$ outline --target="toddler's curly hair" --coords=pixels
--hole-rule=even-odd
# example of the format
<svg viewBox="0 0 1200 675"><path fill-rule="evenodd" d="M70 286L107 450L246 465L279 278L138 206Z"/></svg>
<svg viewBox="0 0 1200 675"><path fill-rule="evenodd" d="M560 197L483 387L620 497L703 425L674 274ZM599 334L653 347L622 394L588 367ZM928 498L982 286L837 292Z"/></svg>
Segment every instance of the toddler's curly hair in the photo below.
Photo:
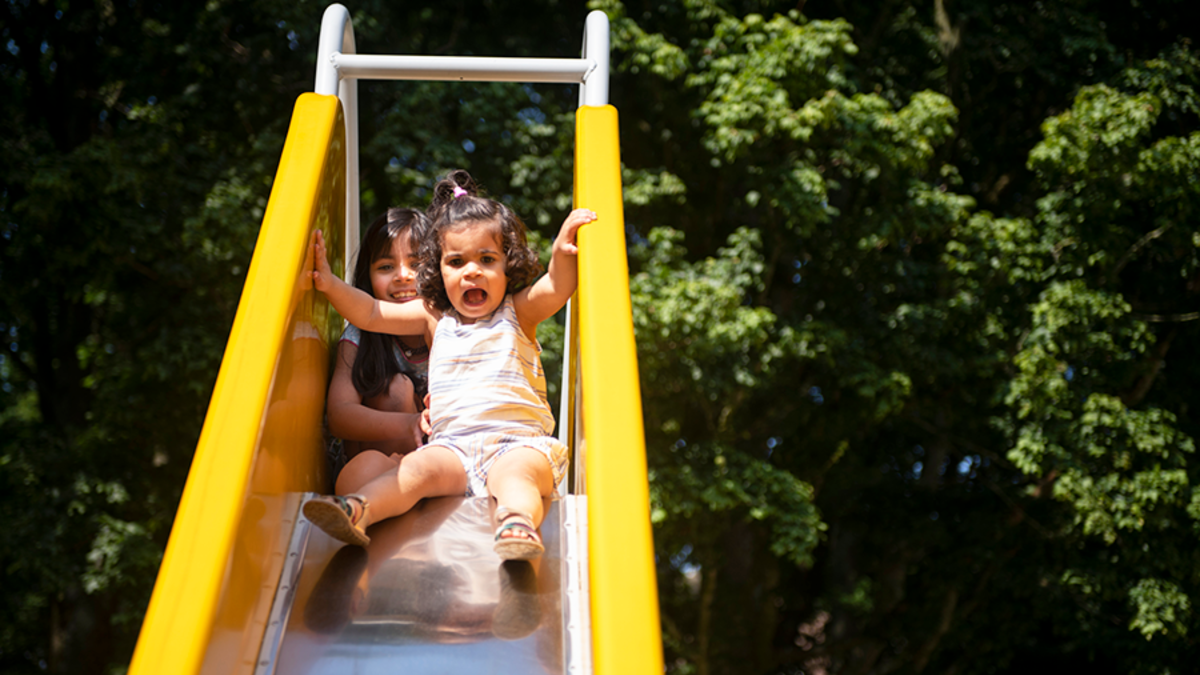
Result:
<svg viewBox="0 0 1200 675"><path fill-rule="evenodd" d="M480 196L479 186L467 171L459 169L451 171L435 185L433 200L426 212L433 223L420 245L417 281L419 295L431 306L443 313L452 308L441 273L442 244L445 233L468 223L491 223L496 227L506 258L507 294L517 292L535 281L544 269L537 255L528 244L525 224L509 207L495 200Z"/></svg>

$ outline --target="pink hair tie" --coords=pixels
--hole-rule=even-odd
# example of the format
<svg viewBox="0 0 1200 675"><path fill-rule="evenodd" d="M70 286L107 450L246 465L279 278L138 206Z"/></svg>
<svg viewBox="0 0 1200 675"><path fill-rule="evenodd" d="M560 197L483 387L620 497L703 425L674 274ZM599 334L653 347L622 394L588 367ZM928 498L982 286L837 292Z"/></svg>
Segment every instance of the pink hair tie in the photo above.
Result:
<svg viewBox="0 0 1200 675"><path fill-rule="evenodd" d="M468 192L460 186L455 186L453 190L453 197L456 199L468 195Z"/></svg>

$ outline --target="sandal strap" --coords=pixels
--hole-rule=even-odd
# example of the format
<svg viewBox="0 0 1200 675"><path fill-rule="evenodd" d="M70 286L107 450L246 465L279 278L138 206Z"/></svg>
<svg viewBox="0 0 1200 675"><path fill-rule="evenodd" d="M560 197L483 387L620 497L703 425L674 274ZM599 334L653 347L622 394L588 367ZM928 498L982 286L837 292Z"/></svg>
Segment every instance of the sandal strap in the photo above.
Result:
<svg viewBox="0 0 1200 675"><path fill-rule="evenodd" d="M495 541L501 541L503 533L513 529L517 529L527 534L533 541L540 541L540 536L533 524L532 516L506 507L499 507L496 511L496 519L500 525L495 532Z"/></svg>
<svg viewBox="0 0 1200 675"><path fill-rule="evenodd" d="M535 529L525 523L519 522L511 522L503 525L497 529L494 540L500 541L504 532L514 529L520 530L529 535L532 540L539 541L540 537Z"/></svg>
<svg viewBox="0 0 1200 675"><path fill-rule="evenodd" d="M357 526L357 523L364 519L369 509L369 504L364 496L360 494L351 494L343 496L333 496L338 505L347 515L352 525ZM351 498L360 504L359 516L356 520L353 506L350 502Z"/></svg>
<svg viewBox="0 0 1200 675"><path fill-rule="evenodd" d="M496 519L498 523L502 524L511 518L517 518L524 522L528 526L532 527L533 523L532 517L528 514L511 509L507 507L498 507L495 513Z"/></svg>

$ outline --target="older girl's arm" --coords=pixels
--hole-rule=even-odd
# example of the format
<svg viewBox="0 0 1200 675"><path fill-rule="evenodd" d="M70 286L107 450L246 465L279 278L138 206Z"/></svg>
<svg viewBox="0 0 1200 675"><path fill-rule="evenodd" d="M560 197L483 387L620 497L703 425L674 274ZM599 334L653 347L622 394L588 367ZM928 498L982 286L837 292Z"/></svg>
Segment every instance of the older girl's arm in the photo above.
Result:
<svg viewBox="0 0 1200 675"><path fill-rule="evenodd" d="M410 411L392 411L375 409L367 404L354 386L352 378L352 368L358 347L346 339L339 342L334 371L330 384L327 399L327 410L330 433L346 441L375 442L370 448L381 449L387 444L386 448L405 453L421 445L422 438L421 415L413 400Z"/></svg>
<svg viewBox="0 0 1200 675"><path fill-rule="evenodd" d="M315 289L324 293L336 310L349 321L361 330L398 335L426 335L430 316L423 303L412 302L400 304L380 301L359 289L347 283L333 273L328 262L322 231L316 229L312 245L314 264L313 277Z"/></svg>

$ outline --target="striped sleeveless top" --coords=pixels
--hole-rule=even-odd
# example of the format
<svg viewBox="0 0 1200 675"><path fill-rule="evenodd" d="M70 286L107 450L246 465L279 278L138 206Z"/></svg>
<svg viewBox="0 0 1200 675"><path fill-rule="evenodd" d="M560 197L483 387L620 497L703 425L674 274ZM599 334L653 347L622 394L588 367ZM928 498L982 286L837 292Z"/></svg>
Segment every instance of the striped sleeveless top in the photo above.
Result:
<svg viewBox="0 0 1200 675"><path fill-rule="evenodd" d="M430 443L436 443L440 437L459 438L482 433L522 436L551 436L556 423L547 401L545 376L540 359L541 345L525 336L518 322L510 293L493 314L472 324L462 324L452 309L441 319L436 328L428 365L432 433Z"/></svg>

